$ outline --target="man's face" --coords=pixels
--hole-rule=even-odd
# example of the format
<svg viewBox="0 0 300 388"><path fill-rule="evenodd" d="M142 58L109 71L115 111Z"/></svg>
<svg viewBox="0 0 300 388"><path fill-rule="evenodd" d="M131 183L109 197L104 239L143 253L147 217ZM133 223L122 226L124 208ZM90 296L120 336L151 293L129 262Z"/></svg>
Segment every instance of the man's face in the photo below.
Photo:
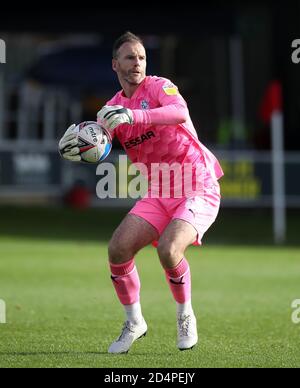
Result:
<svg viewBox="0 0 300 388"><path fill-rule="evenodd" d="M131 85L139 85L144 79L146 75L146 55L144 47L140 43L136 42L125 42L119 49L117 58L112 60L113 69L118 75L120 82L122 83L124 82Z"/></svg>

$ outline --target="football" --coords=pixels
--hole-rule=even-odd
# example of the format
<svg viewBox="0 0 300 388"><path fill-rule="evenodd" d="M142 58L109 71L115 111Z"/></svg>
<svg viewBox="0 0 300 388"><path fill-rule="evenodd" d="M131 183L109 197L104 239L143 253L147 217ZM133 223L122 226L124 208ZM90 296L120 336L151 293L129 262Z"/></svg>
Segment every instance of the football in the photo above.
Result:
<svg viewBox="0 0 300 388"><path fill-rule="evenodd" d="M78 146L80 150L80 154L83 162L88 163L98 163L104 161L110 153L112 146L111 142L106 133L98 123L91 121L86 121L77 125L73 132L78 132Z"/></svg>

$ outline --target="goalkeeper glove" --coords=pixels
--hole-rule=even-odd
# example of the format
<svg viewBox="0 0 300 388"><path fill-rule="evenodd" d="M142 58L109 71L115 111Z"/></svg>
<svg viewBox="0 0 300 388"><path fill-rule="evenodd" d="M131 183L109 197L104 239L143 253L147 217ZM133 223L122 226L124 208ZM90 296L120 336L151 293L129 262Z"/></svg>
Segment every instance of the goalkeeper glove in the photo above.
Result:
<svg viewBox="0 0 300 388"><path fill-rule="evenodd" d="M118 126L122 124L132 124L134 123L132 111L120 105L113 106L105 106L98 112L97 117L97 122L105 129L110 132L114 130Z"/></svg>
<svg viewBox="0 0 300 388"><path fill-rule="evenodd" d="M59 143L59 150L60 154L64 159L75 162L80 162L82 159L80 155L80 150L78 146L78 139L77 134L74 130L76 126L75 124L74 124L69 127Z"/></svg>

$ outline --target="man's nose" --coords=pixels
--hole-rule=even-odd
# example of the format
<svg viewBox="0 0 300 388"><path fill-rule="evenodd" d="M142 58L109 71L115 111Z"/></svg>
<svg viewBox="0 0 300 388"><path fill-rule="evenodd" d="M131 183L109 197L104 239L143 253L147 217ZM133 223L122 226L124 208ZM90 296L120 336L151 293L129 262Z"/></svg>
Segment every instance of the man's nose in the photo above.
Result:
<svg viewBox="0 0 300 388"><path fill-rule="evenodd" d="M140 60L138 57L136 59L135 57L134 65L136 66L140 66L141 61Z"/></svg>

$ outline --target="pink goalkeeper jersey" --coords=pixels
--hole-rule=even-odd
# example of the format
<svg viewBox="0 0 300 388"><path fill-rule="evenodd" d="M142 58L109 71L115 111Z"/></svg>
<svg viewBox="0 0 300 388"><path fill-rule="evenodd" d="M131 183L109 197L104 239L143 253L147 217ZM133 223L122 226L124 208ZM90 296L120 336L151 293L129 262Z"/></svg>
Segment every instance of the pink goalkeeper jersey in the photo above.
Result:
<svg viewBox="0 0 300 388"><path fill-rule="evenodd" d="M205 171L206 177L202 177L207 181L207 175L215 181L220 179L223 175L222 169L217 159L199 140L195 129L190 117L186 102L180 94L176 86L166 79L154 76L147 76L131 98L127 98L122 91L118 92L106 105L121 105L133 111L134 125L124 124L119 126L112 132L112 137L117 136L128 156L133 163L142 163L147 166L149 183L151 187L151 165L165 163L169 165L176 163L181 165L188 164L192 165L194 173L197 166L201 168L197 171ZM200 179L197 175L193 174L193 181Z"/></svg>

